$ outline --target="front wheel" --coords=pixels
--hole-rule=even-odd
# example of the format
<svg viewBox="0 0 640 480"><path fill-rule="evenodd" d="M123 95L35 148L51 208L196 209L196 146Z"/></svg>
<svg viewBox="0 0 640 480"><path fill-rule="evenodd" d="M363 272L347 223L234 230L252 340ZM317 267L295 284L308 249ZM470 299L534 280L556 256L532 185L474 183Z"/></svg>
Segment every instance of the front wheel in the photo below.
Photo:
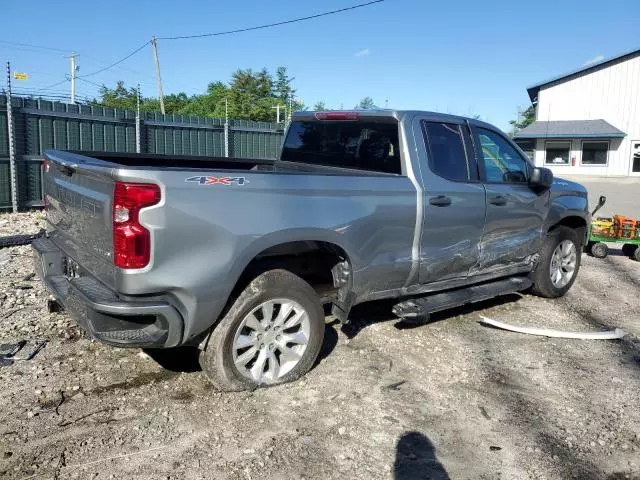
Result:
<svg viewBox="0 0 640 480"><path fill-rule="evenodd" d="M580 243L576 231L563 225L549 232L541 250L538 265L532 275L533 284L532 291L536 295L548 298L555 298L563 296L571 287L577 276L580 267L581 257Z"/></svg>
<svg viewBox="0 0 640 480"><path fill-rule="evenodd" d="M285 270L272 270L259 275L242 291L224 317L213 329L200 356L200 364L212 383L221 391L235 391L279 384L295 380L311 369L318 355L322 345L325 327L324 314L319 297L310 285L299 277Z"/></svg>
<svg viewBox="0 0 640 480"><path fill-rule="evenodd" d="M594 257L602 259L607 257L609 251L608 246L604 243L595 243L595 244L591 246L590 252Z"/></svg>

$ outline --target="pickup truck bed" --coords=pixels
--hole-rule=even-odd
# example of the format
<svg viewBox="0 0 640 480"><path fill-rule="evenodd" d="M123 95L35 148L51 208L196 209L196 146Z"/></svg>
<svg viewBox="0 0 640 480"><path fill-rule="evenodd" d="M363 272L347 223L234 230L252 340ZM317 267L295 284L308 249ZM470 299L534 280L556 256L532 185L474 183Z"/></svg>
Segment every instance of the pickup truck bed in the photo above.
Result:
<svg viewBox="0 0 640 480"><path fill-rule="evenodd" d="M321 344L321 301L331 300L334 315L346 322L352 305L379 298L405 299L466 288L504 278L528 276L528 281L509 282L551 297L564 294L575 280L588 217L585 189L575 183L553 180L549 170L534 167L518 148L493 126L476 120L427 112L368 111L364 112L305 112L294 115L278 161L265 160L47 151L43 186L47 203L48 235L34 243L38 271L47 284L93 336L113 345L168 347L198 344L204 353L203 368L220 388L231 389L290 380L311 368ZM445 297L463 302L489 295L490 287L474 288L483 295L457 293ZM296 333L275 334L268 327L284 327L296 318ZM425 313L439 307L419 302L410 305L425 305Z"/></svg>

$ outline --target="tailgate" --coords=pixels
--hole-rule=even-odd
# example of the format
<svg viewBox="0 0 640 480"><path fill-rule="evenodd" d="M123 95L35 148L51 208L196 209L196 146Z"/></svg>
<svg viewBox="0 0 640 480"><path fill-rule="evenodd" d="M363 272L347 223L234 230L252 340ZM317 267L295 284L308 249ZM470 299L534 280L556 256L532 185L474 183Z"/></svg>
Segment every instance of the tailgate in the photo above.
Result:
<svg viewBox="0 0 640 480"><path fill-rule="evenodd" d="M115 268L113 264L112 204L114 182L109 175L110 169L107 164L100 166L85 163L81 164L73 162L74 154L66 154L64 160L56 155L47 153L43 184L45 199L47 203L46 213L51 232L50 238L73 260L108 285L114 286Z"/></svg>

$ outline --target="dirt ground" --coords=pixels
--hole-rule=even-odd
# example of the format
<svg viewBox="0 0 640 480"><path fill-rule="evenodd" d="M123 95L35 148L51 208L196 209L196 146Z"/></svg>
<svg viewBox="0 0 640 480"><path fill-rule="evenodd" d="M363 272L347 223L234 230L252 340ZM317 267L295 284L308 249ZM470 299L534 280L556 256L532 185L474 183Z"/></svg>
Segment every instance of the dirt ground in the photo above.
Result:
<svg viewBox="0 0 640 480"><path fill-rule="evenodd" d="M329 320L322 358L310 373L297 383L251 392L229 394L215 392L197 366L195 351L146 352L105 346L84 337L65 313L48 313L44 305L48 294L37 279L28 279L32 269L29 246L0 250L0 342L46 338L47 346L31 360L0 367L0 479L90 479L310 479L315 478L394 479L607 479L640 478L640 264L616 254L602 260L585 256L577 283L565 298L551 301L529 296L513 295L435 316L430 324L406 329L390 314L390 304L376 303L354 311L354 326L344 332ZM541 338L488 328L477 323L480 314L515 324L592 332L619 326L630 333L621 341L589 341ZM39 214L0 215L0 235L39 230Z"/></svg>

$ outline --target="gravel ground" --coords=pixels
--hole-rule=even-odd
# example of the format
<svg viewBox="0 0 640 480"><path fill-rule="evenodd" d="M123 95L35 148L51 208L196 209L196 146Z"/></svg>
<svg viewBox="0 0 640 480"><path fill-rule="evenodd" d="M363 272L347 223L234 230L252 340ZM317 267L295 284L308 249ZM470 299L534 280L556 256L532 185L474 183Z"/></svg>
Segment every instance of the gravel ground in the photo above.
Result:
<svg viewBox="0 0 640 480"><path fill-rule="evenodd" d="M602 261L586 256L577 283L565 298L552 301L529 296L513 295L437 315L429 325L408 329L392 319L388 303L373 303L354 311L354 326L345 333L329 321L321 361L305 378L293 384L250 392L222 394L213 390L198 367L194 350L180 350L161 353L109 347L86 338L63 313L47 313L44 305L48 294L37 279L27 279L32 270L29 246L0 250L0 343L22 339L47 339L49 344L33 359L0 368L0 478L235 479L275 478L438 479L640 479L640 264L615 254ZM630 333L621 341L583 341L534 337L483 327L476 323L480 314L516 324L588 332L620 326ZM42 221L38 214L0 215L0 235L38 231Z"/></svg>

